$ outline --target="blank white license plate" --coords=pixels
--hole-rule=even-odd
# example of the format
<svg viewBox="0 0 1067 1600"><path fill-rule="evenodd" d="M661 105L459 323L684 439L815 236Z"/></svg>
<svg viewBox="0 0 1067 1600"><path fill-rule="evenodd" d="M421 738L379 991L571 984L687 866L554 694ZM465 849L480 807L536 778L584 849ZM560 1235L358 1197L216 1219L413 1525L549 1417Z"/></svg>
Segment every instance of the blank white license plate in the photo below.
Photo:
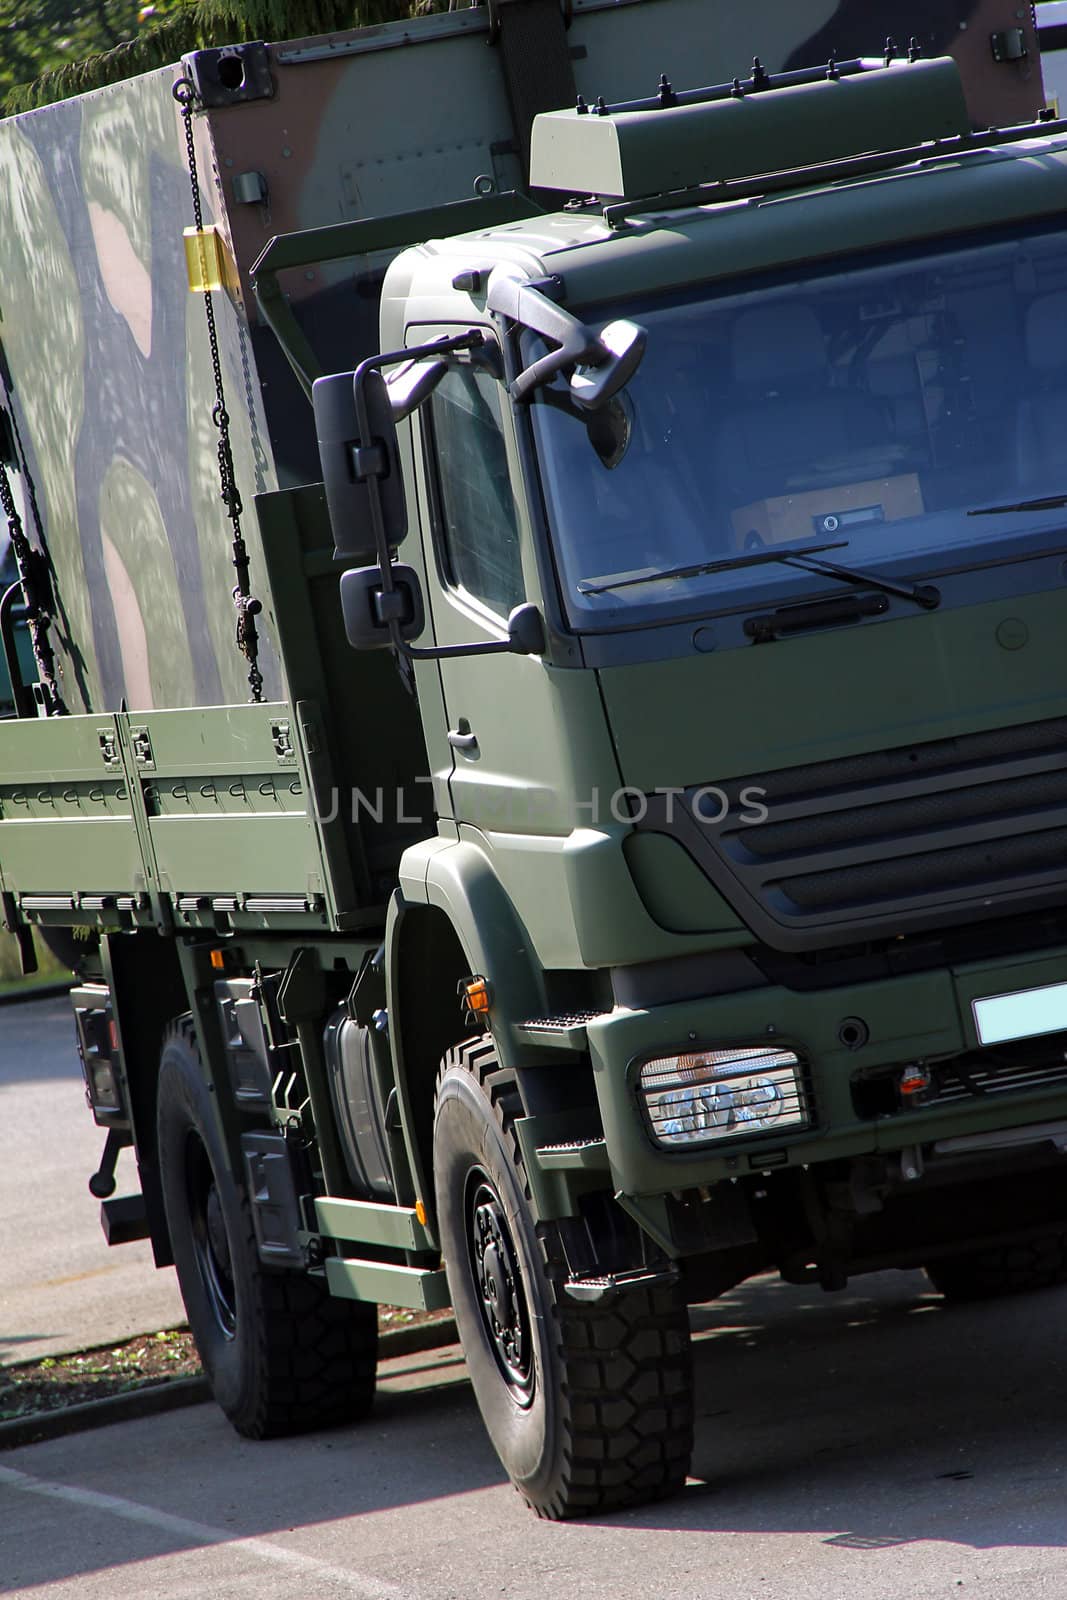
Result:
<svg viewBox="0 0 1067 1600"><path fill-rule="evenodd" d="M1067 982L1017 992L972 1000L972 1006L978 1038L981 1044L990 1045L1017 1039L1067 1030Z"/></svg>

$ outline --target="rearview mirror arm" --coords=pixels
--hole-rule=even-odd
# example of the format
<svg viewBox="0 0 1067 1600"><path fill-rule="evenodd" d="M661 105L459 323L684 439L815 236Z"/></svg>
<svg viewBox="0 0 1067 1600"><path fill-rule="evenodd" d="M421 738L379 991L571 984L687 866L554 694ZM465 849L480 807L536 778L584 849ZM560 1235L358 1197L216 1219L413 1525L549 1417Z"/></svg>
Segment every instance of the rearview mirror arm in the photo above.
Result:
<svg viewBox="0 0 1067 1600"><path fill-rule="evenodd" d="M497 270L490 275L486 302L488 309L555 342L558 348L541 357L518 375L508 386L512 399L520 403L565 368L580 363L596 366L608 358L595 333L573 315L555 302L531 282Z"/></svg>

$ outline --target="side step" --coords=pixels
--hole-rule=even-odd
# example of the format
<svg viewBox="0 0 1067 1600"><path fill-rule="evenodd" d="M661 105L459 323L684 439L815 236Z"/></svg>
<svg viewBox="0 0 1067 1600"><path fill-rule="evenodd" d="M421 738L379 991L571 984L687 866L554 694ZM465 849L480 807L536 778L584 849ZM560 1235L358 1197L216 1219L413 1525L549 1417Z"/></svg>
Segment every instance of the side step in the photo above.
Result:
<svg viewBox="0 0 1067 1600"><path fill-rule="evenodd" d="M564 1281L564 1291L573 1300L584 1303L610 1303L630 1288L649 1288L676 1283L679 1276L678 1268L670 1268L651 1270L641 1268L630 1271L599 1276L573 1276Z"/></svg>
<svg viewBox="0 0 1067 1600"><path fill-rule="evenodd" d="M445 1271L437 1267L414 1267L337 1255L325 1257L324 1266L330 1291L336 1297L429 1310L443 1309L451 1305ZM438 1260L435 1242L414 1208L323 1196L315 1200L316 1221L322 1234L339 1242L338 1249L362 1244L428 1254Z"/></svg>
<svg viewBox="0 0 1067 1600"><path fill-rule="evenodd" d="M447 1308L451 1303L444 1269L424 1269L349 1258L327 1257L324 1263L327 1282L334 1297L394 1305L429 1311Z"/></svg>

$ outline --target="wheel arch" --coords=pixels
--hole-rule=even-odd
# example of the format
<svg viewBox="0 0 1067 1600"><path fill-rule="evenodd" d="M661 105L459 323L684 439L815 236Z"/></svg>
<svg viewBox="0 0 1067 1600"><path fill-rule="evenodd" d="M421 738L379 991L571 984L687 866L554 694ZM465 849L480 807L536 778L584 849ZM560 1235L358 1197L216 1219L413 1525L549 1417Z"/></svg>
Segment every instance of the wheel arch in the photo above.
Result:
<svg viewBox="0 0 1067 1600"><path fill-rule="evenodd" d="M471 843L434 841L415 863L415 850L407 853L401 889L393 895L387 923L387 1000L393 1058L417 1196L432 1206L432 1147L434 1092L440 1064L447 1051L473 1031L465 1021L457 990L460 979L477 973L491 985L491 1029L502 1066L518 1067L511 1024L536 1013L543 1002L543 979L532 945L514 907L484 853Z"/></svg>

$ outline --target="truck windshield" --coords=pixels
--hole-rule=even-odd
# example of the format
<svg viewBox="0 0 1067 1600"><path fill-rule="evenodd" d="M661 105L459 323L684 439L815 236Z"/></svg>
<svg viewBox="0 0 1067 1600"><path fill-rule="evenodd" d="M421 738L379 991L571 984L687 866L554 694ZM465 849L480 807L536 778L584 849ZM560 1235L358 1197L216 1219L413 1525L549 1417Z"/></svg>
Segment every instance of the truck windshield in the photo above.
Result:
<svg viewBox="0 0 1067 1600"><path fill-rule="evenodd" d="M559 389L538 395L532 409L543 486L566 604L573 624L590 629L679 613L743 607L778 594L797 599L827 585L798 563L729 561L738 554L841 541L832 559L902 580L981 562L993 543L1024 542L1067 521L1067 234L1047 227L950 241L939 246L845 260L834 268L686 297L614 308L593 326L624 314L649 331L645 359L622 397L587 424ZM990 505L1007 508L998 516L967 514Z"/></svg>

